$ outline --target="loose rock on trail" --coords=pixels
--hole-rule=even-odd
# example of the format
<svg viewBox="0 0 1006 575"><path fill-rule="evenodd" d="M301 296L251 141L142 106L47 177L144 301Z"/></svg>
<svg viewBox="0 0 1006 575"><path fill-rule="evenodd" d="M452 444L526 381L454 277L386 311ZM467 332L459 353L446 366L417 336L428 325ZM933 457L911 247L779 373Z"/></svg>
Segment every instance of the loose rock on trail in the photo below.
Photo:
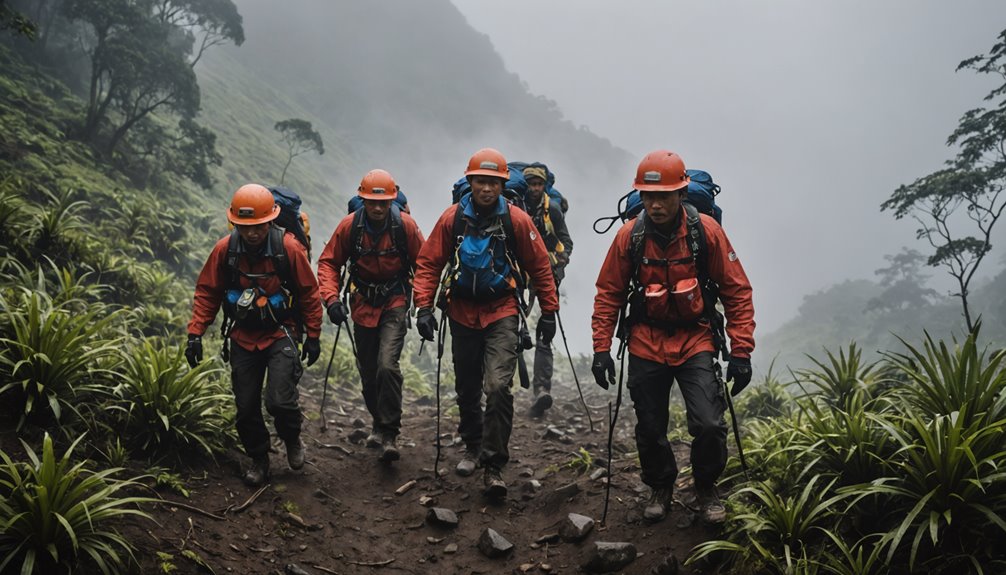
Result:
<svg viewBox="0 0 1006 575"><path fill-rule="evenodd" d="M557 381L553 389L556 404L539 420L526 416L531 394L515 386L515 420L510 444L511 460L502 474L510 490L505 502L495 503L482 496L482 469L466 479L453 474L464 447L456 436L457 417L443 414L441 477L433 475L436 408L427 400L406 397L400 439L402 459L389 465L376 460L380 450L365 447L361 423L370 421L357 390L339 389L330 394L326 431L320 431L317 397L302 388L307 465L299 472L288 469L282 444L276 441L270 484L259 494L240 483L239 468L248 461L235 450L218 462L187 473L188 500L172 493L162 495L185 506L160 505L150 510L158 523L131 519L121 527L135 545L143 573L159 572L166 553L179 573L289 574L470 573L581 573L612 542L630 543L636 554L618 573L667 573L672 563L681 574L702 572L677 566L697 543L718 537L718 530L702 525L686 507L676 502L667 519L655 525L644 522L641 512L650 491L640 482L632 429L636 422L627 396L615 430L609 510L606 525L600 524L604 504L607 431L607 395L585 387L595 426L591 433L575 387ZM690 474L680 474L674 499L688 502L694 497ZM688 466L688 444L674 443L680 468ZM452 396L443 401L444 412L454 405ZM223 518L217 520L195 509Z"/></svg>

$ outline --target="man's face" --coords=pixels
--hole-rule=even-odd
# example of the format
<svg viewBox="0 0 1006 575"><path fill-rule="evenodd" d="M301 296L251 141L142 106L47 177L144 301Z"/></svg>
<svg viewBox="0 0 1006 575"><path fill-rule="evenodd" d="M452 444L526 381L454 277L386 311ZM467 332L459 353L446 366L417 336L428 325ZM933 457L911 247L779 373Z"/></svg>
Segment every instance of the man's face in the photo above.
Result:
<svg viewBox="0 0 1006 575"><path fill-rule="evenodd" d="M270 224L269 222L255 225L235 225L243 242L250 247L258 247L262 245L267 237Z"/></svg>
<svg viewBox="0 0 1006 575"><path fill-rule="evenodd" d="M682 193L681 191L675 191L671 192L640 192L642 202L647 215L655 224L660 225L670 223L679 211Z"/></svg>
<svg viewBox="0 0 1006 575"><path fill-rule="evenodd" d="M503 189L503 180L500 178L482 175L475 175L470 177L472 200L476 208L486 209L495 206Z"/></svg>
<svg viewBox="0 0 1006 575"><path fill-rule="evenodd" d="M387 217L390 207L391 200L382 200L364 199L364 209L369 220L375 223L382 223Z"/></svg>
<svg viewBox="0 0 1006 575"><path fill-rule="evenodd" d="M531 177L527 179L528 187L527 199L529 205L537 205L541 200L543 193L545 192L546 184L545 180L537 177Z"/></svg>

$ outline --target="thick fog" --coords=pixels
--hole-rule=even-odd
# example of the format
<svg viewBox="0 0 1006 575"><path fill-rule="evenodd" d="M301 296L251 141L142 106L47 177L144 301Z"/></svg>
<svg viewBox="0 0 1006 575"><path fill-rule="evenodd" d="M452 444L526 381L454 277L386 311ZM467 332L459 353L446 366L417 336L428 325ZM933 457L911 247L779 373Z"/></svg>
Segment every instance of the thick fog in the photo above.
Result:
<svg viewBox="0 0 1006 575"><path fill-rule="evenodd" d="M915 225L879 211L879 205L897 187L940 168L954 153L944 144L963 112L978 105L997 79L954 70L962 59L989 51L1006 22L1006 2L989 0L969 2L867 1L685 2L574 0L514 0L501 6L476 0L453 0L473 27L487 34L510 70L520 76L532 92L555 99L565 116L631 152L635 162L650 150L665 147L680 152L689 167L708 169L723 188L724 225L754 284L759 332L763 335L794 315L803 295L848 278L875 278L873 271L885 264L883 257L909 244L927 252L914 238ZM610 234L601 239L577 237L579 255L573 265L595 271ZM602 214L604 206L582 206L573 198L576 216ZM1001 248L986 263L987 274L1001 269ZM627 187L633 174L627 170L623 179Z"/></svg>
<svg viewBox="0 0 1006 575"><path fill-rule="evenodd" d="M201 80L207 92L225 98L234 89L223 83L236 62L262 79L261 91L242 89L241 97L282 100L283 113L312 119L326 140L327 156L299 159L293 183L306 193L318 238L327 239L363 173L376 166L391 170L408 194L414 214L426 233L449 203L450 184L462 174L469 154L483 146L498 147L510 160L545 161L557 174L557 187L570 198L569 222L576 246L563 288L566 298L563 317L574 350L589 352L589 319L597 270L614 232L599 237L590 230L595 218L613 213L616 199L630 189L636 164L647 151L667 147L680 153L689 167L708 169L723 188L724 225L754 284L758 334L764 335L793 317L804 296L848 278L874 278L874 271L905 245L927 250L913 238L915 226L878 209L896 187L940 168L954 154L944 143L963 112L979 105L995 80L954 70L961 59L987 52L1006 23L1006 2L819 1L669 3L653 1L513 0L503 5L472 0L420 3L403 0L348 2L239 0L248 40L241 48L223 49L208 59ZM273 166L234 165L238 178L269 179ZM999 249L985 265L986 276L1002 267Z"/></svg>

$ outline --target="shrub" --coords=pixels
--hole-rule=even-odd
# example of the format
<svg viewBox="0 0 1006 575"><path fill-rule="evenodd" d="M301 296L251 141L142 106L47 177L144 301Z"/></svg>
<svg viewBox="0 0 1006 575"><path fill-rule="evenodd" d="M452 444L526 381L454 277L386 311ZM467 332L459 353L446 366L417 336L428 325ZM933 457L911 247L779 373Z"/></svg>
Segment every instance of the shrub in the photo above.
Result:
<svg viewBox="0 0 1006 575"><path fill-rule="evenodd" d="M148 338L125 353L120 382L114 389L114 408L122 417L112 425L121 430L130 448L143 455L156 457L179 456L196 452L211 456L225 448L232 428L229 416L230 396L216 377L221 370L214 367L212 362L205 362L192 369L188 368L182 348L170 346L154 346Z"/></svg>
<svg viewBox="0 0 1006 575"><path fill-rule="evenodd" d="M128 516L150 517L136 506L149 499L136 497L120 497L117 493L135 482L115 480L109 476L122 470L117 467L97 472L86 471L83 462L72 464L70 457L82 437L77 439L57 461L52 440L47 433L44 438L41 459L25 444L29 462L15 463L5 452L0 453L0 572L11 566L20 566L21 575L43 574L73 570L80 565L92 564L105 574L121 573L132 558L132 544L109 525Z"/></svg>

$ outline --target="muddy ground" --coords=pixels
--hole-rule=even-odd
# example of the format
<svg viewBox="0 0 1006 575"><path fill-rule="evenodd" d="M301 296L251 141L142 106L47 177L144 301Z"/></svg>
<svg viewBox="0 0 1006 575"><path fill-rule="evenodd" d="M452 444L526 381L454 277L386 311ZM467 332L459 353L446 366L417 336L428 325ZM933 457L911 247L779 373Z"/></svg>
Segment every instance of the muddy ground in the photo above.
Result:
<svg viewBox="0 0 1006 575"><path fill-rule="evenodd" d="M697 543L717 537L717 530L700 524L686 506L694 496L689 473L679 476L672 513L659 525L642 521L642 509L650 490L641 484L632 435L634 416L626 393L616 428L610 499L606 523L602 525L606 479L600 476L606 455L608 398L585 381L595 431L591 432L574 385L555 384L556 405L540 420L528 417L529 391L515 389L515 423L511 443L511 462L503 472L510 491L505 503L492 503L482 495L482 472L464 479L453 472L462 450L455 441L457 416L445 413L441 425L443 444L439 481L434 475L436 409L431 400L406 396L401 441L402 460L389 465L377 461L377 452L349 436L369 429L370 419L358 394L339 389L329 397L326 431L321 431L317 398L310 391L301 395L309 419L303 428L309 461L301 471L289 470L281 443L271 455L272 481L260 493L241 484L240 469L248 461L236 450L217 462L185 473L189 498L165 491L162 497L184 504L153 507L155 522L132 520L119 526L136 546L141 573L336 574L580 573L597 541L634 543L639 556L619 573L674 573L654 568L672 555L682 561ZM555 537L569 512L593 518L594 529L581 542L567 542ZM513 550L503 558L489 559L476 548L479 537L488 526L513 543ZM454 510L460 519L457 528L437 528L425 519L431 506ZM687 466L688 444L674 443L680 468ZM701 573L697 568L680 566L678 573ZM453 394L445 393L444 410L453 405Z"/></svg>

